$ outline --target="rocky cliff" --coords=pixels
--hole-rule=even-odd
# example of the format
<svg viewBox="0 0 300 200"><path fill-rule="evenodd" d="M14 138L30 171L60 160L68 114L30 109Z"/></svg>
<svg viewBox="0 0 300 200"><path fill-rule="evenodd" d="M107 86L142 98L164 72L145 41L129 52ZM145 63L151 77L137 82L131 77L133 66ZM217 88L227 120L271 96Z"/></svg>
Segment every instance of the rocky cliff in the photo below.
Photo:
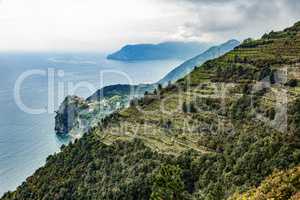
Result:
<svg viewBox="0 0 300 200"><path fill-rule="evenodd" d="M60 106L58 111L56 112L55 121L55 130L57 134L68 134L73 137L78 138L82 136L82 134L86 132L91 128L97 125L101 120L103 118L109 114L119 109L126 107L131 99L136 98L143 96L146 91L153 91L156 86L154 85L141 84L139 85L117 85L107 86L97 91L86 99L76 96L67 96Z"/></svg>
<svg viewBox="0 0 300 200"><path fill-rule="evenodd" d="M79 115L80 112L87 111L89 110L89 105L83 98L76 96L67 96L60 106L58 111L56 112L55 121L55 131L59 134L65 134L70 132L72 128L80 124Z"/></svg>

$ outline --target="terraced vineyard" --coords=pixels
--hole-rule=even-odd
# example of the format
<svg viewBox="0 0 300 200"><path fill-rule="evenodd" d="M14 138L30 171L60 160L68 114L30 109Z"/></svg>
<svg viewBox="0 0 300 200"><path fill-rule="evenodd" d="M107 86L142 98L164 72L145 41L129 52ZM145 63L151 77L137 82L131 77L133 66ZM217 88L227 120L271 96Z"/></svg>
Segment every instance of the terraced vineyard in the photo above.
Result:
<svg viewBox="0 0 300 200"><path fill-rule="evenodd" d="M49 157L46 166L40 169L14 192L6 194L3 199L102 199L241 199L296 199L299 195L300 134L300 86L299 82L300 48L300 22L283 31L266 34L259 40L247 40L234 50L219 58L207 62L179 81L164 88L159 87L153 93L146 93L143 98L131 100L130 107L113 114L100 121L98 126L92 129L80 139L62 149L61 153ZM284 185L288 189L278 193L278 190L265 190L264 185L273 184L272 188L280 188L280 176L285 180ZM294 179L283 178L292 172ZM282 170L282 173L277 173L276 170Z"/></svg>
<svg viewBox="0 0 300 200"><path fill-rule="evenodd" d="M102 142L109 144L118 139L127 140L134 138L140 138L148 145L159 152L166 153L178 154L188 149L192 149L201 152L215 151L201 144L201 136L216 133L216 131L227 130L230 132L230 123L226 123L227 119L223 116L221 116L222 112L220 105L221 101L229 101L228 97L223 99L217 87L220 84L213 84L207 81L202 83L201 87L192 87L185 91L182 90L178 87L172 86L172 89L166 88L161 91L159 95L150 94L142 100L136 102L138 105L126 109L117 114L117 118L115 123L109 123L104 130L100 129L96 131ZM186 111L182 108L185 103L188 108L192 103L196 110ZM229 100L235 100L239 97L238 95ZM215 103L209 106L210 101ZM209 104L204 104L206 100Z"/></svg>
<svg viewBox="0 0 300 200"><path fill-rule="evenodd" d="M222 146L210 148L207 144L203 144L202 139L208 135L218 135L222 132L228 135L233 134L234 128L234 124L231 119L232 105L244 96L252 96L256 93L263 93L248 112L255 112L255 114L267 115L275 111L275 108L283 108L287 106L288 100L291 104L295 99L299 98L299 86L295 87L285 87L289 81L294 79L298 81L300 74L299 68L300 62L300 43L299 24L295 24L295 28L289 28L282 32L265 35L263 39L254 41L248 40L239 47L218 59L210 61L195 70L188 76L181 80L176 84L163 89L156 94L151 94L136 102L136 105L122 111L114 116L118 118L115 123L109 123L104 130L100 129L96 131L99 135L102 142L110 144L117 139L128 140L135 137L143 139L149 146L161 152L165 152L178 154L180 152L190 148L200 152L214 152ZM186 112L182 109L184 103L195 107L194 112ZM252 91L248 94L243 91L247 86ZM276 98L282 96L282 99Z"/></svg>

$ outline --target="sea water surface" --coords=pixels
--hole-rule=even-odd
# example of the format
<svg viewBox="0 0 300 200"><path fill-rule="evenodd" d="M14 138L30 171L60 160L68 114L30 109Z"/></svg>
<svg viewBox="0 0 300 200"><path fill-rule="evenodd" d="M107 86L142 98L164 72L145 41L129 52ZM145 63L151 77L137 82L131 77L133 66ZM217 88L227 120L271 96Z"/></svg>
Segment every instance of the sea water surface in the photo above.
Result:
<svg viewBox="0 0 300 200"><path fill-rule="evenodd" d="M60 93L63 98L70 93L86 97L90 96L94 89L98 89L104 85L123 83L151 83L159 80L168 72L183 62L182 60L165 60L130 62L125 62L106 60L104 54L90 53L0 53L0 196L9 190L13 190L24 181L29 176L33 174L35 170L44 165L48 155L58 152L61 145L68 142L68 138L60 138L55 135L54 130L54 112L50 108L53 103L55 109L57 109L61 101L58 97ZM14 90L16 82L23 75L24 80L20 86L20 92L21 102L29 108L48 110L47 112L40 114L33 114L25 112L17 105L15 98L16 91ZM55 82L49 81L48 75L53 76ZM49 97L49 91L54 92L52 97ZM72 87L74 91L67 89ZM28 76L24 76L27 72ZM89 89L85 88L89 85Z"/></svg>

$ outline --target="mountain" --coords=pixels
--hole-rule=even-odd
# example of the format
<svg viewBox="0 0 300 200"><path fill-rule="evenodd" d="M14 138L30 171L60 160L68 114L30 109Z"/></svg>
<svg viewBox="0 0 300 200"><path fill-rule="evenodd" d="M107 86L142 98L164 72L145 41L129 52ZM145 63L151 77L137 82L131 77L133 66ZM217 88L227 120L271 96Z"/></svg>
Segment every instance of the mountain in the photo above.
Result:
<svg viewBox="0 0 300 200"><path fill-rule="evenodd" d="M149 60L172 59L187 59L192 57L198 54L207 48L209 44L205 44L196 42L163 42L165 43L153 44L145 44L127 45L122 48L118 51L114 53L107 56L108 59L124 61L128 61Z"/></svg>
<svg viewBox="0 0 300 200"><path fill-rule="evenodd" d="M166 85L170 82L169 81L173 82L183 77L187 74L192 71L194 67L208 60L224 54L225 53L231 50L240 43L236 40L230 40L218 46L212 47L207 50L203 53L185 62L181 65L177 67L169 73L160 81L154 84L142 84L136 85L120 84L107 86L98 90L84 101L79 97L74 96L72 97L67 97L61 105L59 109L56 113L55 122L55 131L59 134L68 134L76 138L81 136L85 132L97 124L97 122L109 114L122 107L125 107L129 105L129 101L133 98L138 98L143 96L145 92L152 92L159 84Z"/></svg>
<svg viewBox="0 0 300 200"><path fill-rule="evenodd" d="M81 138L66 146L62 146L61 152L48 157L45 166L39 169L20 186L15 191L6 193L1 199L5 200L16 199L168 199L176 200L191 199L234 199L235 197L243 199L295 199L299 198L300 131L300 21L293 26L282 31L272 32L257 40L248 39L233 50L218 58L206 62L175 83L146 94L141 98L131 102L129 107L117 111L101 120L98 125L91 129Z"/></svg>
<svg viewBox="0 0 300 200"><path fill-rule="evenodd" d="M188 74L193 70L195 66L199 66L200 65L208 60L216 58L230 51L240 44L240 42L236 40L230 40L218 46L215 46L210 48L204 52L186 61L179 66L174 69L170 72L158 82L158 83L166 85L169 81L173 82L183 77Z"/></svg>

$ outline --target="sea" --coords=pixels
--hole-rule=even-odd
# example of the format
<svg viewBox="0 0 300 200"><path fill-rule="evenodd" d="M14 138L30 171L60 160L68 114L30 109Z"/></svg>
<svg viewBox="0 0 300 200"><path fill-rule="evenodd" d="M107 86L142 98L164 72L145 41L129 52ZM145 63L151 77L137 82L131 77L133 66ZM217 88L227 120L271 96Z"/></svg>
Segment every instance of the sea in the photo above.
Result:
<svg viewBox="0 0 300 200"><path fill-rule="evenodd" d="M114 84L128 84L151 83L158 81L171 70L183 62L183 60L165 60L145 61L127 62L107 60L104 53L85 52L83 53L22 53L0 53L0 196L10 190L11 192L36 170L44 165L47 157L52 154L59 152L61 144L69 144L69 137L58 137L54 131L54 122L55 112L66 95L77 95L86 98L98 89L104 86Z"/></svg>

